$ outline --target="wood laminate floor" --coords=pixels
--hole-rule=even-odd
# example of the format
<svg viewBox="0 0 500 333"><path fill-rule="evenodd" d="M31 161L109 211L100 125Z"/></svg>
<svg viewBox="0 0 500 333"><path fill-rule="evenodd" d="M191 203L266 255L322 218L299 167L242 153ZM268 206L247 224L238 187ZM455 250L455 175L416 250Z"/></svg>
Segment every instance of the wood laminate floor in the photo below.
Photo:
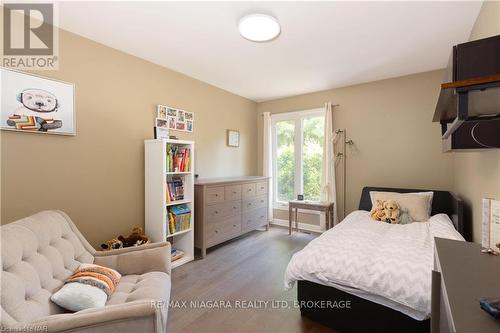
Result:
<svg viewBox="0 0 500 333"><path fill-rule="evenodd" d="M291 256L302 248L316 236L308 234L295 232L289 237L287 228L271 227L269 231L254 231L246 235L217 247L208 252L207 257L181 266L172 271L172 293L171 298L173 306L169 311L167 333L272 333L334 333L334 331L301 316L299 309L293 307L292 302L296 300L296 287L289 291L284 291L284 272ZM221 308L216 308L213 304L218 304Z"/></svg>

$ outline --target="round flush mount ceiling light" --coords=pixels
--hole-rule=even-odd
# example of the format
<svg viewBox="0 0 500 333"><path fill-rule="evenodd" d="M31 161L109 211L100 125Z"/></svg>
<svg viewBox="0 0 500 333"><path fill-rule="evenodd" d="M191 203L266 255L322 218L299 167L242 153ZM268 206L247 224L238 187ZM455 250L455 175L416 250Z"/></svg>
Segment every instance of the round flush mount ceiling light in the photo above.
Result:
<svg viewBox="0 0 500 333"><path fill-rule="evenodd" d="M279 35L281 31L280 26L277 20L273 17L269 15L263 14L252 14L242 17L239 21L238 28L241 36L248 40L256 42L265 42L270 41L274 39Z"/></svg>

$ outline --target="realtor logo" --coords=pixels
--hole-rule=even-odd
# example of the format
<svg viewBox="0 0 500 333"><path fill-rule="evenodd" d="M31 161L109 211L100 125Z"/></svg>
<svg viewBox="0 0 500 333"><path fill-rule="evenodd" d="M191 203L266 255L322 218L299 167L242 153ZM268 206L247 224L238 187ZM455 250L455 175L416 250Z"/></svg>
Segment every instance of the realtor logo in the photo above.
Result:
<svg viewBox="0 0 500 333"><path fill-rule="evenodd" d="M57 30L54 26L54 4L50 3L3 3L3 52L2 65L9 68L28 69L57 69L57 50L56 46Z"/></svg>

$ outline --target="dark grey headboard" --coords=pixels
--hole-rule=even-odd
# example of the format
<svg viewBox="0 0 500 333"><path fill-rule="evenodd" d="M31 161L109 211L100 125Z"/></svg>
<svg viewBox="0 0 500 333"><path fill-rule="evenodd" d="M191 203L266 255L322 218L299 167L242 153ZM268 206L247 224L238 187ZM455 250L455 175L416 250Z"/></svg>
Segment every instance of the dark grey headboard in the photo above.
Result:
<svg viewBox="0 0 500 333"><path fill-rule="evenodd" d="M453 192L417 189L404 189L394 188L372 187L364 187L360 198L359 209L370 211L372 207L370 195L370 191L379 191L403 193L416 192L427 192L431 191L434 192L432 204L432 215L443 213L448 215L452 221L457 231L465 237L468 240L465 234L464 223L464 209L462 200L455 194Z"/></svg>

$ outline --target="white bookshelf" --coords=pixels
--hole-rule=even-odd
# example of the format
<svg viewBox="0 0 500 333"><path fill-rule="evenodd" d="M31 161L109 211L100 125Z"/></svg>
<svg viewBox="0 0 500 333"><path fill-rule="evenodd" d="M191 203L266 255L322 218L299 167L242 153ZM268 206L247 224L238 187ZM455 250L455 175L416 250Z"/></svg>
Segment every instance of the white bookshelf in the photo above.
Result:
<svg viewBox="0 0 500 333"><path fill-rule="evenodd" d="M153 242L170 241L174 247L184 252L184 256L171 263L173 268L177 267L183 264L194 260L194 158L194 142L183 140L159 139L157 140L145 140L145 230L147 234ZM190 167L189 171L178 172L174 171L167 171L167 146L169 144L177 146L181 148L189 148L190 152ZM169 235L168 220L168 207L182 204L187 206L191 212L190 225L189 229L179 231ZM167 203L166 192L167 181L174 176L179 176L183 179L184 185L184 199Z"/></svg>

